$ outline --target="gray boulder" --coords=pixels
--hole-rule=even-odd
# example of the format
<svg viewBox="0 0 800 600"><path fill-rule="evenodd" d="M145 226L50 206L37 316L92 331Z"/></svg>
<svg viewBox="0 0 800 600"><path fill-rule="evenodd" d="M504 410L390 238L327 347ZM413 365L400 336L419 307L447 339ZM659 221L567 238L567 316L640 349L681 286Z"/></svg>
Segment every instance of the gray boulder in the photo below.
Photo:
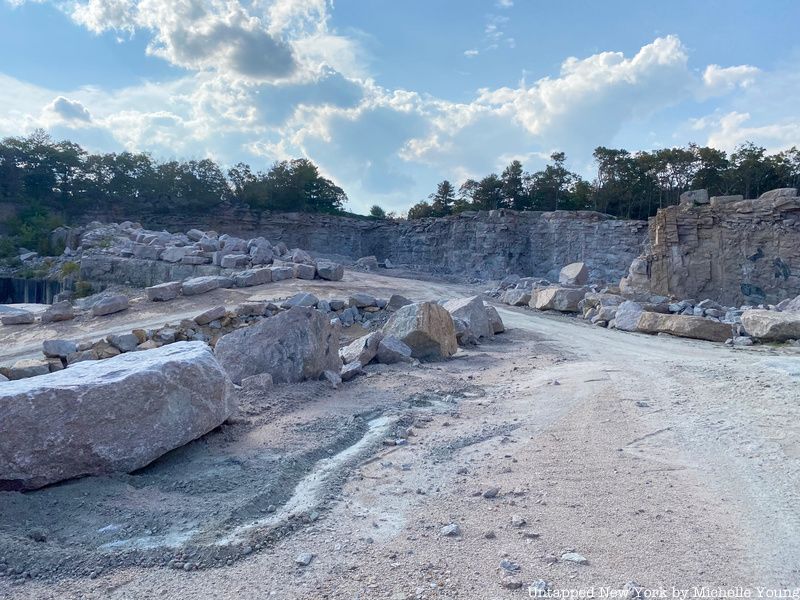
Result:
<svg viewBox="0 0 800 600"><path fill-rule="evenodd" d="M50 369L48 361L44 359L23 359L14 363L13 366L4 370L4 375L10 380L17 380L29 378L50 373ZM2 418L2 406L0 406L0 418ZM2 432L3 425L0 422L0 432ZM0 461L3 458L1 450L0 452ZM0 403L2 403L2 396L0 393Z"/></svg>
<svg viewBox="0 0 800 600"><path fill-rule="evenodd" d="M316 273L316 267L312 264L299 263L295 265L295 271L297 279L310 280L314 280Z"/></svg>
<svg viewBox="0 0 800 600"><path fill-rule="evenodd" d="M579 304L585 295L585 291L580 289L556 287L549 287L538 290L532 297L529 305L540 310L554 310L562 312L576 312L580 311Z"/></svg>
<svg viewBox="0 0 800 600"><path fill-rule="evenodd" d="M342 381L348 381L352 379L363 372L363 365L359 361L355 361L348 364L343 365L340 372L340 377Z"/></svg>
<svg viewBox="0 0 800 600"><path fill-rule="evenodd" d="M396 337L391 336L384 336L379 342L376 355L377 361L382 364L407 363L412 361L412 351L410 347Z"/></svg>
<svg viewBox="0 0 800 600"><path fill-rule="evenodd" d="M54 340L48 340L44 341L42 347L44 355L49 358L64 358L77 351L77 346L75 342L70 340L65 340L58 339Z"/></svg>
<svg viewBox="0 0 800 600"><path fill-rule="evenodd" d="M504 333L505 329L504 324L496 308L490 305L486 305L485 310L491 327L494 334Z"/></svg>
<svg viewBox="0 0 800 600"><path fill-rule="evenodd" d="M580 286L584 285L588 282L589 272L584 262L575 262L577 263L572 263L562 268L559 274L559 283L562 285L567 285Z"/></svg>
<svg viewBox="0 0 800 600"><path fill-rule="evenodd" d="M616 310L614 317L614 328L624 331L636 331L639 319L644 310L641 303L628 300L619 305Z"/></svg>
<svg viewBox="0 0 800 600"><path fill-rule="evenodd" d="M186 296L201 294L222 287L230 287L233 283L232 279L226 277L216 276L203 276L186 280L182 283L181 292Z"/></svg>
<svg viewBox="0 0 800 600"><path fill-rule="evenodd" d="M203 312L194 317L194 322L199 325L203 326L220 319L224 318L226 314L226 310L225 306L217 306Z"/></svg>
<svg viewBox="0 0 800 600"><path fill-rule="evenodd" d="M344 269L343 265L329 261L319 260L316 268L318 276L325 280L336 281L342 280L344 273Z"/></svg>
<svg viewBox="0 0 800 600"><path fill-rule="evenodd" d="M187 247L168 247L161 253L160 258L163 261L171 263L176 263L181 262L187 253Z"/></svg>
<svg viewBox="0 0 800 600"><path fill-rule="evenodd" d="M781 342L792 339L800 339L800 313L794 312L782 312L762 310L745 310L741 317L741 324L749 335L761 341L774 342Z"/></svg>
<svg viewBox="0 0 800 600"><path fill-rule="evenodd" d="M129 352L136 349L140 342L139 338L134 333L130 333L126 334L112 334L106 337L106 341L121 352Z"/></svg>
<svg viewBox="0 0 800 600"><path fill-rule="evenodd" d="M456 353L457 349L457 343L455 327L452 316L444 307L432 302L423 302L408 305L401 308L393 314L382 330L385 336L394 336L411 348L413 357L421 360L446 358Z"/></svg>
<svg viewBox="0 0 800 600"><path fill-rule="evenodd" d="M377 305L377 301L375 297L369 294L361 292L358 292L351 295L349 299L349 306L359 308L363 308L375 306Z"/></svg>
<svg viewBox="0 0 800 600"><path fill-rule="evenodd" d="M179 342L159 349L120 355L106 360L77 363L59 372L0 386L0 488L25 490L80 476L132 471L144 467L160 456L197 438L221 424L233 411L234 403L228 392L230 382L206 344L199 342Z"/></svg>
<svg viewBox="0 0 800 600"><path fill-rule="evenodd" d="M407 298L399 294L392 294L389 299L386 306L386 311L394 312L405 306L412 304L413 302Z"/></svg>
<svg viewBox="0 0 800 600"><path fill-rule="evenodd" d="M636 330L645 333L667 333L675 336L710 341L723 342L732 337L732 325L697 316L656 313L645 311L640 315Z"/></svg>
<svg viewBox="0 0 800 600"><path fill-rule="evenodd" d="M181 288L181 282L177 281L172 281L145 288L147 298L151 301L168 301L174 299L180 294Z"/></svg>
<svg viewBox="0 0 800 600"><path fill-rule="evenodd" d="M775 200L781 198L792 198L798 196L797 188L780 188L772 190L763 193L759 198L759 200Z"/></svg>
<svg viewBox="0 0 800 600"><path fill-rule="evenodd" d="M236 287L250 287L264 284L272 281L272 271L268 268L262 268L250 269L235 274L233 277L234 283Z"/></svg>
<svg viewBox="0 0 800 600"><path fill-rule="evenodd" d="M7 325L29 324L34 323L35 319L34 313L26 310L12 310L14 311L4 312L0 317L0 321L4 325L9 326Z"/></svg>
<svg viewBox="0 0 800 600"><path fill-rule="evenodd" d="M356 266L369 271L377 270L379 266L377 258L373 255L360 258L356 261Z"/></svg>
<svg viewBox="0 0 800 600"><path fill-rule="evenodd" d="M529 291L524 289L509 289L502 295L501 301L506 304L513 306L528 306L531 299L531 295Z"/></svg>
<svg viewBox="0 0 800 600"><path fill-rule="evenodd" d="M680 195L680 204L709 204L709 197L707 189L700 189L698 190L692 190L684 192Z"/></svg>
<svg viewBox="0 0 800 600"><path fill-rule="evenodd" d="M490 322L482 299L477 296L450 300L444 303L443 306L453 317L463 320L476 339L485 339L494 336L493 328Z"/></svg>
<svg viewBox="0 0 800 600"><path fill-rule="evenodd" d="M239 268L247 266L249 262L249 255L245 254L228 254L221 257L220 262L220 266L224 268Z"/></svg>
<svg viewBox="0 0 800 600"><path fill-rule="evenodd" d="M93 305L91 311L93 316L103 316L112 314L123 311L129 308L129 300L127 296L120 294L102 297Z"/></svg>
<svg viewBox="0 0 800 600"><path fill-rule="evenodd" d="M62 301L53 304L41 314L41 322L44 323L58 322L73 319L75 315L74 310L69 301Z"/></svg>
<svg viewBox="0 0 800 600"><path fill-rule="evenodd" d="M215 347L215 355L237 385L246 377L262 373L270 373L276 383L298 382L307 379L316 379L326 370L339 371L341 367L338 343L339 329L333 326L325 315L314 309L296 307L272 317L268 318L253 326L237 330L220 338Z"/></svg>
<svg viewBox="0 0 800 600"><path fill-rule="evenodd" d="M340 356L344 364L348 364L357 361L363 366L368 364L377 354L379 344L383 338L383 333L379 331L375 331L370 333L355 340L340 350Z"/></svg>
<svg viewBox="0 0 800 600"><path fill-rule="evenodd" d="M294 278L295 275L294 268L289 266L274 266L270 268L271 272L272 280L276 282L279 281Z"/></svg>

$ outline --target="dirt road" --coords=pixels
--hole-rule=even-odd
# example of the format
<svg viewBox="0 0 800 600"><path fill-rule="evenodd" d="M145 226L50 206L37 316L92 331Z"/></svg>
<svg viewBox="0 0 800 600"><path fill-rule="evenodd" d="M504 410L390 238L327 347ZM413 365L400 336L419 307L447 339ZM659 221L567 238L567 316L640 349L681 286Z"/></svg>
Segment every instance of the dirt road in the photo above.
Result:
<svg viewBox="0 0 800 600"><path fill-rule="evenodd" d="M32 598L528 598L528 587L543 579L552 589L621 588L630 581L646 588L741 585L779 588L800 586L800 357L769 349L734 350L721 345L604 330L564 317L501 307L508 332L445 363L369 368L369 374L333 390L317 381L241 396L241 414L228 425L133 475L86 479L27 494L0 493L0 556L9 570L32 575L24 584L0 577L0 597ZM465 288L357 274L351 284L363 289L399 291L413 297L462 293ZM295 562L305 552L314 556L307 566ZM588 564L571 561L569 551L583 556Z"/></svg>

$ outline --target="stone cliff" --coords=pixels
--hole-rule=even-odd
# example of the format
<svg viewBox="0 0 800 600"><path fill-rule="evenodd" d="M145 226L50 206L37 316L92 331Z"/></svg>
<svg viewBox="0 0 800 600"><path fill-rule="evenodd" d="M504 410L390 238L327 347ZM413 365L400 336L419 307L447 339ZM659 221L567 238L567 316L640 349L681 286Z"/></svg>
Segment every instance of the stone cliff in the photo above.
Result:
<svg viewBox="0 0 800 600"><path fill-rule="evenodd" d="M623 282L623 286L664 295L698 299L710 298L728 305L773 303L800 295L800 200L793 189L771 191L756 200L743 200L739 197L706 198L701 205L688 202L662 209L650 220L648 251L632 264L630 274Z"/></svg>
<svg viewBox="0 0 800 600"><path fill-rule="evenodd" d="M148 228L181 231L196 227L244 237L264 236L273 243L281 242L323 254L334 254L353 258L374 255L381 261L388 259L394 264L429 272L454 274L483 278L499 278L511 273L557 279L559 269L570 262L586 261L594 280L616 283L624 274L633 259L643 251L647 233L647 223L640 221L622 221L596 212L519 212L504 210L485 212L468 212L449 217L397 222L325 215L290 213L261 213L241 208L225 207L206 216L139 216L135 218ZM107 215L92 215L101 220L109 220ZM123 216L115 215L114 220L121 220Z"/></svg>

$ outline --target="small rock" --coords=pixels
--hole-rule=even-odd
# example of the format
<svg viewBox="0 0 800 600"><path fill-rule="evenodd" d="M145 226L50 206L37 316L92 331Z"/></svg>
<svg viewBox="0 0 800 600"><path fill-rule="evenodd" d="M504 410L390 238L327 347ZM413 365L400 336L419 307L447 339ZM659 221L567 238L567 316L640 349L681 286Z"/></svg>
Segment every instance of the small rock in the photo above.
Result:
<svg viewBox="0 0 800 600"><path fill-rule="evenodd" d="M440 532L443 536L450 537L457 537L461 536L461 530L458 524L452 523L441 528Z"/></svg>
<svg viewBox="0 0 800 600"><path fill-rule="evenodd" d="M487 499L491 499L497 497L500 491L500 487L492 487L483 492L483 497Z"/></svg>
<svg viewBox="0 0 800 600"><path fill-rule="evenodd" d="M588 560L580 554L575 552L566 552L561 555L561 560L571 562L578 564L584 565L588 564Z"/></svg>
<svg viewBox="0 0 800 600"><path fill-rule="evenodd" d="M313 560L315 555L308 552L304 552L300 554L295 558L295 563L300 566L304 567L309 565Z"/></svg>

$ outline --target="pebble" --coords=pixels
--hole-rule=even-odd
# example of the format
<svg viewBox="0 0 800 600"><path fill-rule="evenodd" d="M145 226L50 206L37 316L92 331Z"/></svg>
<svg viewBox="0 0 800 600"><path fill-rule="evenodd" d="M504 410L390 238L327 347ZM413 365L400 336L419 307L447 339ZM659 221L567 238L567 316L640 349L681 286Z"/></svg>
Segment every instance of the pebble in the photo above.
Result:
<svg viewBox="0 0 800 600"><path fill-rule="evenodd" d="M483 497L487 499L491 499L497 497L500 491L500 487L492 487L483 492Z"/></svg>
<svg viewBox="0 0 800 600"><path fill-rule="evenodd" d="M588 564L588 560L582 555L578 553L574 552L567 552L561 555L561 560L571 562L578 564L584 565Z"/></svg>
<svg viewBox="0 0 800 600"><path fill-rule="evenodd" d="M311 563L314 558L314 554L308 552L304 552L300 554L295 558L295 563L300 566L307 566Z"/></svg>
<svg viewBox="0 0 800 600"><path fill-rule="evenodd" d="M522 581L512 576L507 575L502 578L500 584L503 587L510 590L516 590L520 589L523 585Z"/></svg>
<svg viewBox="0 0 800 600"><path fill-rule="evenodd" d="M520 571L520 566L516 563L507 559L503 559L500 563L500 567L506 571L513 572Z"/></svg>
<svg viewBox="0 0 800 600"><path fill-rule="evenodd" d="M522 527L526 525L527 523L526 519L519 515L512 515L511 520L511 525L515 527Z"/></svg>
<svg viewBox="0 0 800 600"><path fill-rule="evenodd" d="M461 535L461 530L458 524L452 523L441 528L440 532L443 536L452 537L457 537Z"/></svg>
<svg viewBox="0 0 800 600"><path fill-rule="evenodd" d="M534 581L530 584L528 588L528 592L530 597L538 597L546 595L549 588L549 584L545 581L540 579Z"/></svg>

